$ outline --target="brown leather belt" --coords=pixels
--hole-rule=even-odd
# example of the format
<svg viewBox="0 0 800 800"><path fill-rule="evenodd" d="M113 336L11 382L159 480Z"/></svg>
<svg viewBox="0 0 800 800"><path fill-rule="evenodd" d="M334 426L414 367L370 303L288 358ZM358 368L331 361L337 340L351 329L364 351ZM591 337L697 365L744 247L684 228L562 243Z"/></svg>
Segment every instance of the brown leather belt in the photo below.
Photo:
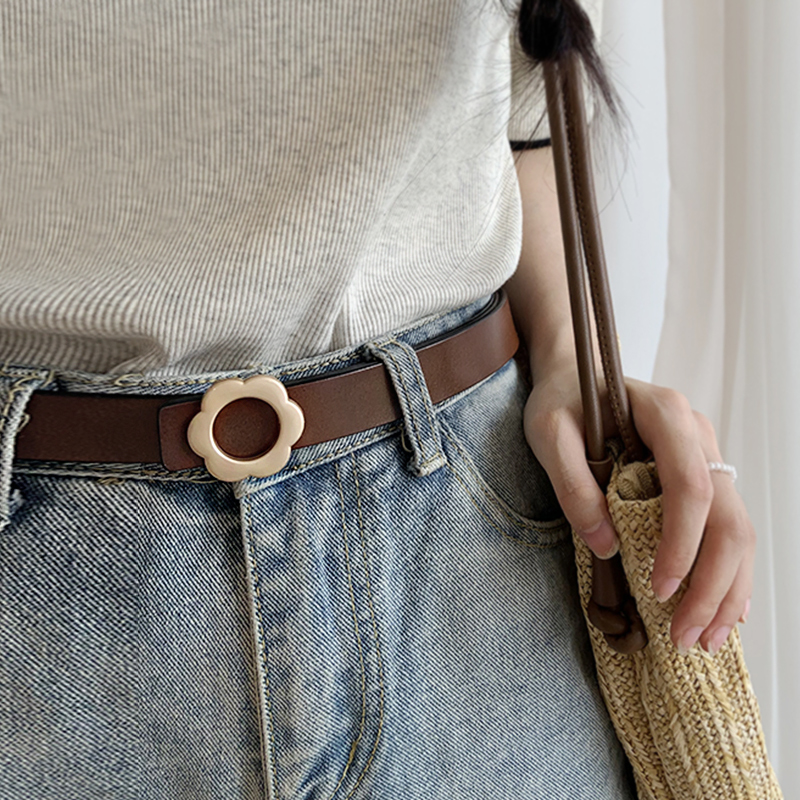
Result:
<svg viewBox="0 0 800 800"><path fill-rule="evenodd" d="M281 401L274 402L245 388L258 382L222 381L202 395L179 396L107 395L35 391L26 409L29 419L16 437L16 458L64 462L161 463L170 471L203 466L204 460L189 443L189 430L210 395L220 383L242 385L239 398L229 400L208 417L213 440L222 452L240 464L252 463L274 450L288 418L281 410ZM280 383L269 377L270 389L284 394L285 409L300 414L302 434L290 446L303 447L357 433L399 419L402 415L388 372L381 362L336 371L318 379ZM427 343L416 351L432 401L436 403L461 392L492 374L513 356L519 344L506 296L500 292L473 321Z"/></svg>

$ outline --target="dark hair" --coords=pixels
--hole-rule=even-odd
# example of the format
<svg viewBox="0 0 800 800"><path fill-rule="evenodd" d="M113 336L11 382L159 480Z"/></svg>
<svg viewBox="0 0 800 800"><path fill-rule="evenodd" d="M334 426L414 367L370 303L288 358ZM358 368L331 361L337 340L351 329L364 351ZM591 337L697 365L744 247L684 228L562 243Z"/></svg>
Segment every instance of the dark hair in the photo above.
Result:
<svg viewBox="0 0 800 800"><path fill-rule="evenodd" d="M528 57L534 67L546 62L557 62L570 52L577 55L587 79L587 88L598 102L598 108L604 107L618 131L622 128L625 112L618 94L612 83L597 51L595 34L588 16L577 0L521 0L517 18L517 37L522 50Z"/></svg>

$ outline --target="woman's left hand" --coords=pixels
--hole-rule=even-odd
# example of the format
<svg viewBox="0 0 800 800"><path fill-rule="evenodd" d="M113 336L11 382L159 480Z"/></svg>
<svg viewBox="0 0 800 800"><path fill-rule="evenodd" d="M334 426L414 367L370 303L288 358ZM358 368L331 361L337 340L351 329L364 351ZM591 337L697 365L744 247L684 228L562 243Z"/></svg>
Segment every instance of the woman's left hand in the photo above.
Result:
<svg viewBox="0 0 800 800"><path fill-rule="evenodd" d="M666 601L688 576L688 588L673 617L671 635L676 646L683 652L699 641L708 652L717 652L738 620L744 621L749 610L756 536L742 500L728 474L708 471L708 461L722 461L713 426L704 415L691 409L688 400L679 392L632 379L626 379L632 413L640 436L655 458L663 491L663 531L653 570L652 585L657 597ZM575 530L600 557L608 557L614 547L613 531L604 495L595 482L586 462L580 393L574 368L565 368L546 375L533 388L525 410L525 431L527 440L550 477L562 509Z"/></svg>

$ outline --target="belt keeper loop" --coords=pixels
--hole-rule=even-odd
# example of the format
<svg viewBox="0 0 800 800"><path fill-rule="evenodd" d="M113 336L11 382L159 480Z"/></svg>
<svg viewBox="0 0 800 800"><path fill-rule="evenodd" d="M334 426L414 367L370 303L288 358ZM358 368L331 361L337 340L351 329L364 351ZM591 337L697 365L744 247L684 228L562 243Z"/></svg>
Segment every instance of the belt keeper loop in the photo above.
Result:
<svg viewBox="0 0 800 800"><path fill-rule="evenodd" d="M436 414L417 354L412 347L392 337L383 337L365 345L365 351L383 363L389 375L403 414L405 440L412 454L408 468L418 476L429 475L447 463L442 447L441 437Z"/></svg>
<svg viewBox="0 0 800 800"><path fill-rule="evenodd" d="M16 436L27 420L25 409L34 391L52 381L52 373L46 370L27 372L0 368L0 531L8 524L10 518L11 502L11 476L15 450Z"/></svg>

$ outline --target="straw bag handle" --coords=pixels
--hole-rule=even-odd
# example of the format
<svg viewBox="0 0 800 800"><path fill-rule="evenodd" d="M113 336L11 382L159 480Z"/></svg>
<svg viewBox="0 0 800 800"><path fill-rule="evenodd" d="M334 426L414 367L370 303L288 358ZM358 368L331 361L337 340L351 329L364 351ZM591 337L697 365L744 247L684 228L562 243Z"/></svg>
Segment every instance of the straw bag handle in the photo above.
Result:
<svg viewBox="0 0 800 800"><path fill-rule="evenodd" d="M585 259L608 399L624 446L626 461L643 460L648 453L634 427L622 370L596 202L582 92L582 81L577 58L568 52L559 62L545 62L544 69L548 111L555 168L580 384L586 429L588 463L600 487L605 491L611 474L613 458L606 448L599 389L592 344L592 336L583 263ZM620 652L631 653L644 647L647 641L643 625L630 595L619 555L603 561L593 555L592 596L588 610L590 621L604 633L609 645Z"/></svg>

